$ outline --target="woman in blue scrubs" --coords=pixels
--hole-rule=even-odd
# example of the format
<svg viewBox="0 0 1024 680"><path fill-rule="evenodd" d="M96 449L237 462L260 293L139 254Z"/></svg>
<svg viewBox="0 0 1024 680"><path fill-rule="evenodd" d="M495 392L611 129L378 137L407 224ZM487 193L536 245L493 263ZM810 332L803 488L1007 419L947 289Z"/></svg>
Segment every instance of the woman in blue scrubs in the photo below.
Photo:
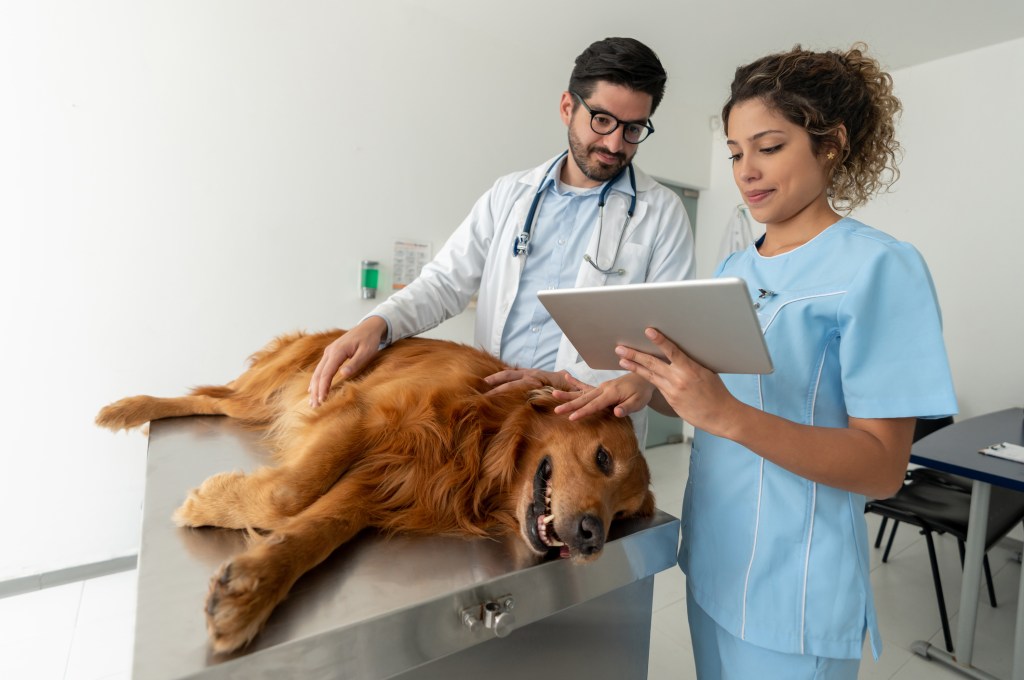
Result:
<svg viewBox="0 0 1024 680"><path fill-rule="evenodd" d="M576 418L612 405L620 416L646 405L677 414L696 427L683 510L679 564L687 576L688 613L698 675L701 679L802 678L855 679L866 633L875 657L882 651L870 583L864 499L886 497L899 490L909 459L915 418L947 416L957 410L934 288L925 262L914 247L843 215L897 178L894 120L900 109L889 75L859 45L843 53L795 50L768 56L737 69L723 117L734 178L752 217L767 226L764 237L721 263L714 276L738 276L747 281L776 370L770 375L717 375L700 366L653 328L646 331L668 360L620 347L621 366L646 379L651 386L637 393L622 379L560 396L574 399L558 408Z"/></svg>

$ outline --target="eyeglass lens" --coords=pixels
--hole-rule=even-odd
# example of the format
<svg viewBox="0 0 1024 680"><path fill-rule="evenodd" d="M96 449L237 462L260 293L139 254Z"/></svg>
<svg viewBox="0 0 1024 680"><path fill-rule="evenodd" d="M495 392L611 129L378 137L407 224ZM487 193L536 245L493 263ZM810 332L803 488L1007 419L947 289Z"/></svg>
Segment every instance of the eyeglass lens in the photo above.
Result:
<svg viewBox="0 0 1024 680"><path fill-rule="evenodd" d="M604 136L611 133L619 126L619 121L613 117L602 113L593 113L591 120L591 126L593 131ZM630 123L623 123L623 133L625 141L632 144L636 144L644 140L649 132L649 128L640 124Z"/></svg>

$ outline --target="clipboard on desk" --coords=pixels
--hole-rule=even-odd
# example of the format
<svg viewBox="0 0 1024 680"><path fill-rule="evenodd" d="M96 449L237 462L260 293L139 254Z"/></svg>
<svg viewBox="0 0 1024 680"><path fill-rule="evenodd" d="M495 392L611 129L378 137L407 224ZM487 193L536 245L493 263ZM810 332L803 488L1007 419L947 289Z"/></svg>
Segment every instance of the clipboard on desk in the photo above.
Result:
<svg viewBox="0 0 1024 680"><path fill-rule="evenodd" d="M621 345L664 358L659 348L646 338L644 332L647 327L656 328L697 362L718 373L754 374L772 373L773 366L746 282L736 276L712 279L546 290L538 291L538 298L583 359L591 368L621 370L614 347Z"/></svg>
<svg viewBox="0 0 1024 680"><path fill-rule="evenodd" d="M1021 446L1006 442L995 444L979 450L979 453L1020 463L1024 463L1024 446Z"/></svg>

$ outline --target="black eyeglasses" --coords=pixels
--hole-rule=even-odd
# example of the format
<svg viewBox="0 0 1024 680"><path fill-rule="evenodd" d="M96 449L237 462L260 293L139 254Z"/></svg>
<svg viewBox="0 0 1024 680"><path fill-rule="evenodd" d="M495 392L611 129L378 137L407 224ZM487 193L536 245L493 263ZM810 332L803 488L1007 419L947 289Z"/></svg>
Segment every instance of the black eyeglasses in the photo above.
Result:
<svg viewBox="0 0 1024 680"><path fill-rule="evenodd" d="M626 142L632 144L639 144L655 131L652 122L642 123L621 121L614 116L606 112L592 110L578 93L571 92L579 101L591 116L591 127L594 132L601 135L609 135L622 126L623 130L623 137Z"/></svg>

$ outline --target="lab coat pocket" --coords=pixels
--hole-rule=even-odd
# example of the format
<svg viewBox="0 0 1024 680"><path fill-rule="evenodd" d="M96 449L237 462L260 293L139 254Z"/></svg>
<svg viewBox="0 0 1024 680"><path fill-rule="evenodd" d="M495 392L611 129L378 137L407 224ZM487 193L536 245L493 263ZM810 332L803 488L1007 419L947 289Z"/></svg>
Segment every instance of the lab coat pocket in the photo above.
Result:
<svg viewBox="0 0 1024 680"><path fill-rule="evenodd" d="M614 281L609 277L608 283L641 283L647 281L648 273L652 251L652 247L642 243L623 243L614 266L618 269L623 269L625 273L617 278L624 279L620 281Z"/></svg>
<svg viewBox="0 0 1024 680"><path fill-rule="evenodd" d="M639 283L647 281L647 274L652 250L649 245L637 243L624 243L615 252L614 262L610 259L614 244L604 246L596 256L591 252L586 253L607 271L603 272L584 261L575 287L595 287L607 285L617 285Z"/></svg>

